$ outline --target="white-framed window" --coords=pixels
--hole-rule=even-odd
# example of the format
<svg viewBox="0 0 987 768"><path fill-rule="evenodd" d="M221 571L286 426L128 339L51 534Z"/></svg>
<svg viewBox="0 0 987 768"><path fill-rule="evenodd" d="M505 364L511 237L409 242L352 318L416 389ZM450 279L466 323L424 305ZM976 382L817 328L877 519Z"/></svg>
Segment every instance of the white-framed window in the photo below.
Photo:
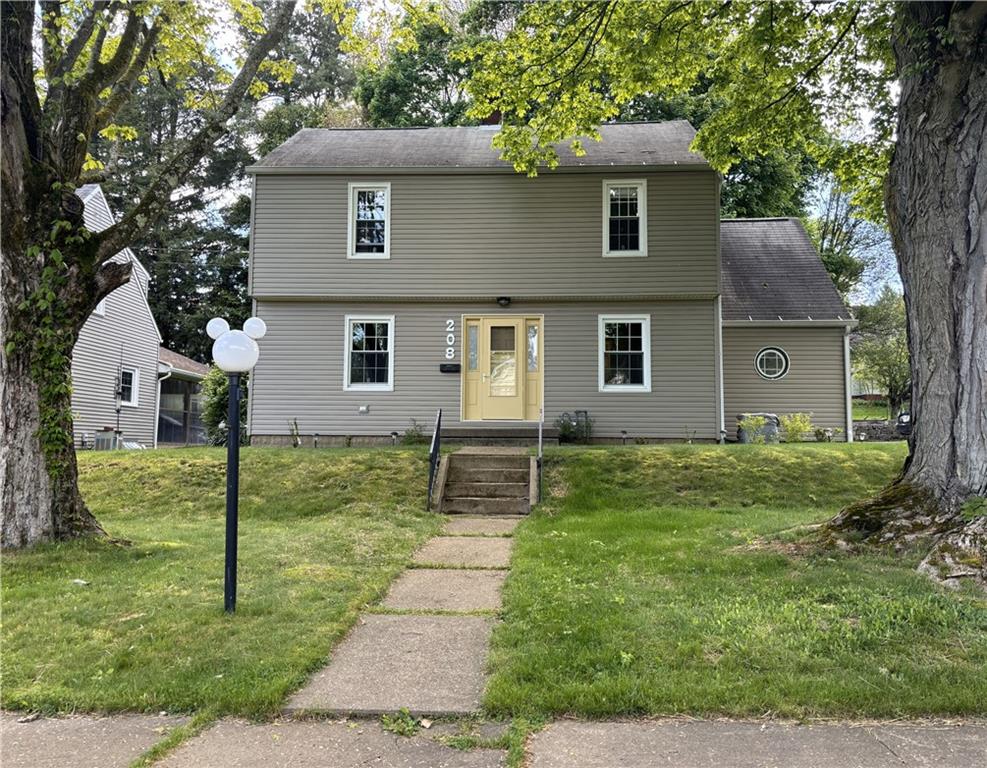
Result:
<svg viewBox="0 0 987 768"><path fill-rule="evenodd" d="M603 181L603 257L647 256L647 182L641 179Z"/></svg>
<svg viewBox="0 0 987 768"><path fill-rule="evenodd" d="M786 352L778 347L766 347L758 351L754 359L754 368L760 376L769 380L775 380L783 378L788 372L790 367L790 360Z"/></svg>
<svg viewBox="0 0 987 768"><path fill-rule="evenodd" d="M382 183L348 183L348 246L347 257L351 259L390 259L390 182Z"/></svg>
<svg viewBox="0 0 987 768"><path fill-rule="evenodd" d="M106 298L100 300L94 309L93 313L100 316L105 316L106 310Z"/></svg>
<svg viewBox="0 0 987 768"><path fill-rule="evenodd" d="M344 390L393 391L394 385L394 316L382 316L346 315L345 322Z"/></svg>
<svg viewBox="0 0 987 768"><path fill-rule="evenodd" d="M125 406L134 407L138 406L139 400L139 369L131 367L122 367L119 372L118 385L118 389L121 405Z"/></svg>
<svg viewBox="0 0 987 768"><path fill-rule="evenodd" d="M650 315L600 315L598 332L599 344L599 391L604 392L651 392Z"/></svg>

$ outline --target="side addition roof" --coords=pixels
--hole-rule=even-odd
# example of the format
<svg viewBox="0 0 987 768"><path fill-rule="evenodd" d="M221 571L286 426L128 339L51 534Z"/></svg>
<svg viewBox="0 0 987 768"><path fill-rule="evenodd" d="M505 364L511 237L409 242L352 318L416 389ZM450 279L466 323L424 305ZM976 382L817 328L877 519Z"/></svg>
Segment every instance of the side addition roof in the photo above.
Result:
<svg viewBox="0 0 987 768"><path fill-rule="evenodd" d="M499 159L500 150L490 147L498 126L393 129L303 129L247 170L256 173L266 173L417 170L455 170L515 172L512 165ZM685 119L663 122L611 124L600 126L601 141L582 140L586 155L576 157L567 144L557 145L559 169L600 168L671 167L707 169L711 168L702 156L690 150L696 131Z"/></svg>
<svg viewBox="0 0 987 768"><path fill-rule="evenodd" d="M722 321L736 325L744 322L791 321L801 322L820 321L853 323L852 314L843 302L800 220L793 218L729 219L721 222L722 296Z"/></svg>
<svg viewBox="0 0 987 768"><path fill-rule="evenodd" d="M173 371L177 373L182 374L189 378L199 380L205 377L209 370L209 366L162 346L159 349L159 363L167 366Z"/></svg>

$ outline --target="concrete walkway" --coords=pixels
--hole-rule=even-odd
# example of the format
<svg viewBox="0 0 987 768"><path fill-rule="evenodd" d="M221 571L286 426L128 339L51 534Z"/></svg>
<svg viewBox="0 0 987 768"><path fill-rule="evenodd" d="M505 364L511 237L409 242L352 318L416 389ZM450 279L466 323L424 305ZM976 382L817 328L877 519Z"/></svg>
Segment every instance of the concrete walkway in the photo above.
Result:
<svg viewBox="0 0 987 768"><path fill-rule="evenodd" d="M770 722L677 720L597 722L564 721L551 724L529 741L530 768L723 768L897 768L906 767L967 768L987 765L987 722L942 725L905 723L800 725Z"/></svg>
<svg viewBox="0 0 987 768"><path fill-rule="evenodd" d="M48 717L35 718L26 717L21 713L3 712L0 716L0 758L3 768L125 768L163 738L174 728L182 724L186 719L177 717L139 715Z"/></svg>
<svg viewBox="0 0 987 768"><path fill-rule="evenodd" d="M282 712L291 715L307 714L373 716L407 710L415 716L462 716L479 712L486 681L486 657L495 614L501 607L500 591L510 559L511 539L507 537L522 518L509 518L458 518L447 520L445 534L431 539L413 556L415 565L396 580L379 608L365 615L331 656L330 663L289 700Z"/></svg>

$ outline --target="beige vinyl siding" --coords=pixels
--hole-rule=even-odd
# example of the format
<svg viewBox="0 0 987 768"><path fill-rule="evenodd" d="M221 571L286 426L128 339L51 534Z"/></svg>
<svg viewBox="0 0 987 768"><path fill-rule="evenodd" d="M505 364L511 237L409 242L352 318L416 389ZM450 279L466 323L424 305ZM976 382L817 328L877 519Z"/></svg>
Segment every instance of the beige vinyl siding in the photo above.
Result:
<svg viewBox="0 0 987 768"><path fill-rule="evenodd" d="M771 412L779 415L795 412L810 412L816 426L846 430L846 409L844 372L843 329L830 327L806 328L777 328L769 327L741 328L726 326L723 330L725 425L730 439L736 437L736 416L746 412ZM782 379L766 380L755 371L754 359L758 351L766 347L780 347L789 355L790 370ZM841 433L839 439L845 439L845 434Z"/></svg>
<svg viewBox="0 0 987 768"><path fill-rule="evenodd" d="M445 426L460 426L460 375L439 373L440 362L463 363L463 315L544 315L543 348L545 420L550 426L562 412L586 409L595 422L594 433L600 437L617 437L626 429L630 437L685 438L687 430L699 439L715 439L718 432L715 383L715 301L600 302L513 302L509 308L499 310L494 302L406 303L285 302L257 299L256 312L269 326L250 385L251 432L255 435L286 435L290 420L297 419L300 432L307 435L386 435L393 430L403 432L413 418L430 430L437 408L443 408ZM648 393L598 392L598 316L602 314L650 314L651 321L652 392ZM394 388L392 392L343 391L344 319L346 314L394 315ZM445 358L447 318L455 320L456 356L449 362ZM520 422L472 422L481 426L506 426ZM360 405L370 406L367 415L358 414Z"/></svg>
<svg viewBox="0 0 987 768"><path fill-rule="evenodd" d="M157 371L159 336L141 290L141 283L136 277L139 270L135 265L135 278L105 298L105 315L92 314L83 326L73 352L72 366L74 430L75 444L79 446L83 433L91 440L94 434L105 426L114 427L116 423L115 400L115 387L122 354L123 366L139 369L138 406L122 406L120 422L124 438L153 448L156 428Z"/></svg>
<svg viewBox="0 0 987 768"><path fill-rule="evenodd" d="M477 297L672 296L695 295L714 297L718 292L718 176L711 171L626 172L544 173L533 179L515 174L449 174L376 176L310 175L259 175L255 177L250 291L254 297ZM647 180L648 257L603 258L603 181L623 178ZM371 182L391 182L389 260L347 260L347 184Z"/></svg>

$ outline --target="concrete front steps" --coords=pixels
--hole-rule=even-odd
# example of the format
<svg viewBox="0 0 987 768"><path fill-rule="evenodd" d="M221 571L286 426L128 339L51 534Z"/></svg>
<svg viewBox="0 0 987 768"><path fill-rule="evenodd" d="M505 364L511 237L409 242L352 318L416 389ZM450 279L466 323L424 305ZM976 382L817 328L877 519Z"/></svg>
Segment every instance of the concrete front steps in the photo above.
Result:
<svg viewBox="0 0 987 768"><path fill-rule="evenodd" d="M527 515L530 511L531 499L537 498L537 473L535 460L522 448L476 448L462 449L445 457L439 473L436 510L448 514L491 515Z"/></svg>

